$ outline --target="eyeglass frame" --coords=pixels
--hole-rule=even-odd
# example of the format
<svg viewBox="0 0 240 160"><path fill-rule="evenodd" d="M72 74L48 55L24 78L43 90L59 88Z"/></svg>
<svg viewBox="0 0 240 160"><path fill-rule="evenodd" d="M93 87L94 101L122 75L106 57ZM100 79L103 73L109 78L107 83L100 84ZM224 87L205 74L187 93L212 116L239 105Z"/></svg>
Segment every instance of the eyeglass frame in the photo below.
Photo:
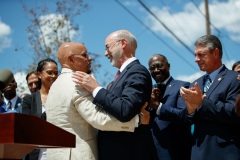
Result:
<svg viewBox="0 0 240 160"><path fill-rule="evenodd" d="M110 49L118 42L122 40L123 39L120 39L109 43L105 45L105 49L106 51ZM113 45L109 46L108 45L112 43L115 43Z"/></svg>
<svg viewBox="0 0 240 160"><path fill-rule="evenodd" d="M90 57L87 51L86 53L80 54L71 54L71 56L79 55L85 58L89 58Z"/></svg>

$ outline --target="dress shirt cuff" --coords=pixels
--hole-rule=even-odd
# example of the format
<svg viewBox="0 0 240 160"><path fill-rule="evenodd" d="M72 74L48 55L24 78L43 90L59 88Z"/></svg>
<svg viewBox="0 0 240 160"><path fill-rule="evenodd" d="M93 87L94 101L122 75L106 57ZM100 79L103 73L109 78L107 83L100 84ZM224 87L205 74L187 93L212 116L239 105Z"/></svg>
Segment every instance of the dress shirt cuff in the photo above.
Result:
<svg viewBox="0 0 240 160"><path fill-rule="evenodd" d="M136 129L139 125L139 117L138 113L135 117L135 127Z"/></svg>
<svg viewBox="0 0 240 160"><path fill-rule="evenodd" d="M103 88L99 86L100 87L95 88L93 92L92 93L93 97L95 97L99 91L99 90Z"/></svg>
<svg viewBox="0 0 240 160"><path fill-rule="evenodd" d="M162 103L160 103L158 109L156 110L156 114L159 115L160 115L160 111L161 109Z"/></svg>

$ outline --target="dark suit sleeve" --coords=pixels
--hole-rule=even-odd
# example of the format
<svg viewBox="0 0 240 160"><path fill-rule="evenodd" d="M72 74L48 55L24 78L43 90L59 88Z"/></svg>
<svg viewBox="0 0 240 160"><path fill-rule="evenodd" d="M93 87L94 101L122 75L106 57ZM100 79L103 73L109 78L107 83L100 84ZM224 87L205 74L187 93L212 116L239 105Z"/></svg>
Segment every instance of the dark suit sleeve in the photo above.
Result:
<svg viewBox="0 0 240 160"><path fill-rule="evenodd" d="M32 95L28 95L23 98L22 107L22 113L27 114L31 114L31 107Z"/></svg>
<svg viewBox="0 0 240 160"><path fill-rule="evenodd" d="M174 123L186 123L187 121L187 112L185 102L181 97L180 92L180 87L182 86L186 88L190 87L189 86L189 83L187 82L180 84L174 88L175 90L173 91L177 92L176 96L171 96L171 95L167 97L167 103L163 104L162 105L160 111L159 119L167 121ZM169 102L170 101L172 102Z"/></svg>
<svg viewBox="0 0 240 160"><path fill-rule="evenodd" d="M213 94L208 98L204 98L202 104L201 108L196 112L199 112L195 115L199 115L200 118L208 120L217 122L235 124L240 122L240 121L239 117L235 114L235 104L237 96L240 94L240 89L239 82L235 76L231 76L231 74L225 77L223 84L218 86L215 90L215 94Z"/></svg>
<svg viewBox="0 0 240 160"><path fill-rule="evenodd" d="M124 74L124 77L121 78L115 87L113 92L111 93L104 89L101 89L96 96L93 101L93 103L101 107L119 120L119 121L124 122L130 121L131 119L139 113L140 109L143 105L145 102L149 102L150 98L152 82L151 79L149 72L145 68L141 67L133 67Z"/></svg>

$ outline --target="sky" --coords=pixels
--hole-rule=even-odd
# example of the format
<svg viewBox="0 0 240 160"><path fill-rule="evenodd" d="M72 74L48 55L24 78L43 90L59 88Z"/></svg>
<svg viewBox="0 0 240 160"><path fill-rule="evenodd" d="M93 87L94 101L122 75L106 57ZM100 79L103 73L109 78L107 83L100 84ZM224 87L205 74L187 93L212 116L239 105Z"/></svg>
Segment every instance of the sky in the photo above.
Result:
<svg viewBox="0 0 240 160"><path fill-rule="evenodd" d="M118 68L112 67L108 59L104 57L105 45L105 38L111 33L117 30L124 29L128 30L135 35L138 43L138 47L136 51L136 56L142 64L148 68L148 61L152 54L159 53L165 55L171 65L170 72L173 78L191 82L205 73L199 70L197 65L194 61L194 43L196 39L206 34L206 30L204 0L140 0L142 1L134 0L82 0L89 5L88 9L79 16L74 19L74 23L79 24L79 31L71 33L74 41L84 43L89 52L101 54L98 60L102 67L94 74L100 85L104 82L111 82ZM29 64L33 63L31 57L32 52L30 51L31 47L28 38L28 34L25 29L30 25L30 21L23 10L21 2L23 2L28 6L40 5L44 3L51 5L51 2L44 0L14 0L8 1L4 0L0 0L0 70L6 68L12 70L18 83L18 93L23 92L29 92L28 90L20 91L21 86L26 87L26 83L25 79L26 73L24 72ZM240 60L240 0L209 0L209 11L211 26L211 34L216 35L221 40L223 47L223 54L222 61L230 70L233 63ZM55 15L55 13L49 13L38 18L46 18ZM21 50L16 52L14 48L21 48ZM56 16L61 18L61 15Z"/></svg>

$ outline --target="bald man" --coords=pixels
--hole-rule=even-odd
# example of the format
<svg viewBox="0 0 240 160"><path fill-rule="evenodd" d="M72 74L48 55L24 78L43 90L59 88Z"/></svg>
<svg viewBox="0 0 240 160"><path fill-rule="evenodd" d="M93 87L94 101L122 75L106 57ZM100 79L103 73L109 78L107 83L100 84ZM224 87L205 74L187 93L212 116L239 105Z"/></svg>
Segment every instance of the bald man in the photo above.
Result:
<svg viewBox="0 0 240 160"><path fill-rule="evenodd" d="M136 116L131 120L129 122L123 123L119 121L115 118L107 113L101 108L97 106L92 103L92 97L90 92L89 92L79 85L76 85L72 80L71 76L73 72L77 71L81 71L86 73L90 73L90 70L92 58L87 54L87 50L84 45L79 43L74 42L70 42L61 45L58 51L58 59L62 67L62 71L58 78L53 84L49 92L47 101L46 106L47 121L76 135L76 147L67 149L48 149L47 154L47 159L54 160L81 160L85 159L90 160L97 160L98 158L96 138L97 138L97 131L95 128L102 130L115 131L120 131L133 132L136 125Z"/></svg>

